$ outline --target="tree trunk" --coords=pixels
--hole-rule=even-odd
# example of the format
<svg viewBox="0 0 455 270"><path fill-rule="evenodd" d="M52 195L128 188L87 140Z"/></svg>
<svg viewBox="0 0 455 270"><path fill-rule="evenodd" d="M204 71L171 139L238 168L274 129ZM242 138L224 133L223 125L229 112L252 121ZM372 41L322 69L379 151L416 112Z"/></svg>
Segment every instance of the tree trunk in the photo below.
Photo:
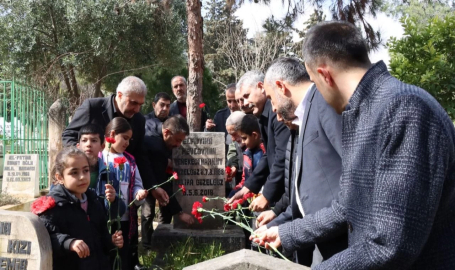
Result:
<svg viewBox="0 0 455 270"><path fill-rule="evenodd" d="M188 41L189 69L187 93L187 119L191 131L200 131L201 123L201 110L198 105L202 103L202 92L203 70L203 29L201 11L201 4L200 0L187 0L186 4L187 10L188 32Z"/></svg>

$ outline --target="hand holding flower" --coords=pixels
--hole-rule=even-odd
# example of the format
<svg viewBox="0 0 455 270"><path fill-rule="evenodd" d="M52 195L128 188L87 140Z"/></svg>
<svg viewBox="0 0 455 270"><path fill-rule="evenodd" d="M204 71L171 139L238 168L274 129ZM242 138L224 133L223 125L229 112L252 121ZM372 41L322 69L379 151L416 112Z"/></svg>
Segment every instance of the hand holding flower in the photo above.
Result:
<svg viewBox="0 0 455 270"><path fill-rule="evenodd" d="M148 191L144 189L139 191L136 194L136 200L140 200L138 201L145 199L147 197L148 193Z"/></svg>

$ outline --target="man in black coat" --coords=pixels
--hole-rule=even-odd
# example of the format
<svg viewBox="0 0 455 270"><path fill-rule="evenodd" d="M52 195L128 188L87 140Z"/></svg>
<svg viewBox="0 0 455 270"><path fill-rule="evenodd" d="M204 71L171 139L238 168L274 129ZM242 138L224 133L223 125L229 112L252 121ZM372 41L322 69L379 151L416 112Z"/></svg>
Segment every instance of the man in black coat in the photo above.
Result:
<svg viewBox="0 0 455 270"><path fill-rule="evenodd" d="M177 100L173 102L170 106L170 111L169 116L177 115L178 114L182 115L187 120L187 108L186 104L187 92L187 83L186 79L182 76L174 76L171 80L171 84L173 92ZM206 111L202 109L201 116L201 125L199 131L203 131L206 122L208 118Z"/></svg>
<svg viewBox="0 0 455 270"><path fill-rule="evenodd" d="M153 109L154 110L149 113L145 115L144 114L145 119L153 118L157 119L161 122L163 122L168 118L170 110L171 98L168 93L162 92L160 92L155 95L154 100L152 103Z"/></svg>
<svg viewBox="0 0 455 270"><path fill-rule="evenodd" d="M231 203L248 192L259 193L264 185L262 196L257 197L250 205L251 210L256 211L262 211L268 207L269 203L274 203L278 201L284 192L285 154L287 144L290 134L289 130L283 123L278 121L276 113L273 112L271 102L267 99L263 85L264 75L259 71L249 71L242 76L237 85L240 89L245 100L245 106L253 107L253 113L258 119L260 125L263 142L266 149L266 153L261 159L253 173L245 183L244 187L233 196L228 203Z"/></svg>
<svg viewBox="0 0 455 270"><path fill-rule="evenodd" d="M279 58L269 68L266 74L264 85L267 95L273 101L274 109L282 120L297 125L299 134L296 161L294 165L294 178L291 182L290 204L285 211L266 225L257 230L258 234L270 227L280 225L316 212L331 205L332 200L337 200L340 189L339 181L341 174L341 116L327 103L311 81L305 67L295 58ZM330 241L316 244L324 260L335 254L347 248L347 234L343 233ZM311 267L314 245L307 248L298 250L296 256L299 263Z"/></svg>
<svg viewBox="0 0 455 270"><path fill-rule="evenodd" d="M183 141L189 134L189 127L185 119L180 115L175 115L167 119L163 124L159 134L150 133L147 131L144 138L144 142L142 147L146 157L145 164L151 173L147 178L143 180L144 189L149 189L158 184L165 182L169 178L166 172L172 153L172 149L179 147ZM146 247L150 246L153 232L153 221L155 214L155 197L159 202L163 220L163 223L170 223L172 216L177 215L184 222L188 224L192 224L194 220L192 216L183 212L175 196L168 198L174 193L173 188L173 183L169 182L153 190L146 199L146 201L142 206L141 222L142 230L142 244ZM146 121L153 121L153 119L149 119Z"/></svg>
<svg viewBox="0 0 455 270"><path fill-rule="evenodd" d="M85 100L80 107L77 108L71 121L65 130L62 134L63 146L75 146L78 141L78 133L81 127L91 124L96 124L105 129L109 122L115 117L123 117L127 119L133 130L133 134L126 151L134 156L140 171L144 169L141 163L141 147L145 131L145 120L143 115L139 112L147 94L147 88L142 80L134 76L130 76L123 79L117 88L116 93L104 98L90 98Z"/></svg>

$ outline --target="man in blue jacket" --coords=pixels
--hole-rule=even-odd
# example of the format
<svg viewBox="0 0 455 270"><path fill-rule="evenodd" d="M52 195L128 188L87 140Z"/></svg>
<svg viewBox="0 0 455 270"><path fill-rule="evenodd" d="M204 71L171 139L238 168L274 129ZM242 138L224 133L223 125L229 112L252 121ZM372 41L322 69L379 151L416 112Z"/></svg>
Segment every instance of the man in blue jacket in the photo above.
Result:
<svg viewBox="0 0 455 270"><path fill-rule="evenodd" d="M359 30L352 24L340 21L318 23L307 32L304 47L304 56L309 74L326 101L342 116L342 173L340 198L331 205L313 214L267 230L254 240L260 244L278 246L283 245L284 249L295 250L316 243L327 241L347 229L349 240L348 248L315 267L315 269L455 269L455 263L455 143L455 129L453 123L439 103L426 91L415 86L405 84L390 75L384 62L370 63L366 44Z"/></svg>
<svg viewBox="0 0 455 270"><path fill-rule="evenodd" d="M274 110L277 114L279 119L287 123L291 123L297 126L298 139L296 155L287 169L291 171L292 179L285 183L290 191L289 206L268 224L264 217L273 212L269 211L264 212L258 217L258 221L268 225L263 226L255 232L259 234L269 227L280 225L316 212L325 207L330 206L332 201L338 199L340 188L339 180L341 175L341 116L327 103L311 81L305 67L295 58L280 58L273 62L266 74L264 85L267 95L271 99ZM347 234L343 233L338 237L324 243L318 243L317 246L323 259L326 260L347 247ZM307 266L319 263L320 260L313 261L313 246L298 250L296 254L297 262Z"/></svg>

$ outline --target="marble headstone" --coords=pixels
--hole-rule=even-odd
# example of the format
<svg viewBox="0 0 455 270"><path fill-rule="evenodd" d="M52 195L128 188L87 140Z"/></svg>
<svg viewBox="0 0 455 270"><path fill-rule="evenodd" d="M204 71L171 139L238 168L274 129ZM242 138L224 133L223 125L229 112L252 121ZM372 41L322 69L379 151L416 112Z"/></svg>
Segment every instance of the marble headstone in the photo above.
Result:
<svg viewBox="0 0 455 270"><path fill-rule="evenodd" d="M49 235L45 227L36 215L26 212L21 212L0 210L0 269L13 269L24 270L47 269L52 269L52 248Z"/></svg>
<svg viewBox="0 0 455 270"><path fill-rule="evenodd" d="M174 190L178 190L178 185L183 184L187 190L184 196L180 191L176 195L177 199L182 208L185 213L191 213L193 203L196 201L202 202L202 196L213 197L225 197L225 134L218 132L193 132L183 141L182 146L173 150L173 167L179 176L179 180L174 182ZM196 221L190 229L200 229L219 228L223 226L223 219L215 219L211 217L205 217L201 225ZM223 210L224 203L220 200L213 200L203 204L205 209L216 209ZM174 228L186 228L187 226L176 217L174 217Z"/></svg>
<svg viewBox="0 0 455 270"><path fill-rule="evenodd" d="M38 154L6 154L4 162L4 169L2 185L2 191L6 192L11 195L15 195L19 197L30 198L38 197L40 195L39 184L39 171Z"/></svg>

